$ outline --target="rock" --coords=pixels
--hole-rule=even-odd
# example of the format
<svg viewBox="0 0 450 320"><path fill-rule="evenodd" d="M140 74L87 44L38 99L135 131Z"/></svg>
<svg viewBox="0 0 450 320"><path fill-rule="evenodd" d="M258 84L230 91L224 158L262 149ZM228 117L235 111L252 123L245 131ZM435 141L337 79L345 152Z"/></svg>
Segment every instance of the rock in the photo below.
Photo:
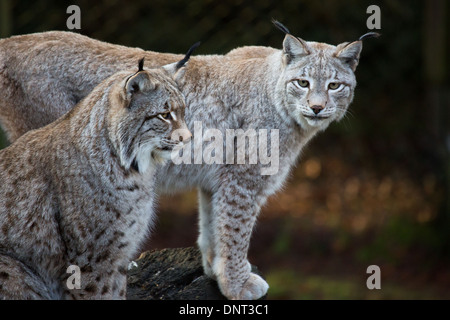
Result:
<svg viewBox="0 0 450 320"><path fill-rule="evenodd" d="M175 248L149 251L142 253L140 257L128 272L127 300L222 300L226 299L221 293L215 281L204 275L202 265L200 251L196 248L191 247L187 248ZM258 273L255 267L252 271Z"/></svg>
<svg viewBox="0 0 450 320"><path fill-rule="evenodd" d="M134 300L189 300L226 299L221 294L217 286L216 282L208 278L203 272L200 253L198 249L192 247L190 248L181 248L156 250L144 252L136 261L137 267L131 268L128 272L128 276L127 299Z"/></svg>

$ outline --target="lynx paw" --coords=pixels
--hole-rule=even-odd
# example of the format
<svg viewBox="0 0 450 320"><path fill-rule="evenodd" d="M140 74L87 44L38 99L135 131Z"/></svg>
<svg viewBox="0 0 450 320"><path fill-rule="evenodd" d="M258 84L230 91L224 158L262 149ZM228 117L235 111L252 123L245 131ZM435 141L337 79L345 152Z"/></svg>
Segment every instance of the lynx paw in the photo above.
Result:
<svg viewBox="0 0 450 320"><path fill-rule="evenodd" d="M268 290L269 286L266 281L259 276L253 273L250 273L250 276L244 284L242 289L237 299L242 300L255 300L260 298L266 294Z"/></svg>
<svg viewBox="0 0 450 320"><path fill-rule="evenodd" d="M227 286L226 284L219 281L219 286L222 292L228 299L233 300L256 300L260 298L266 294L269 287L266 281L259 276L253 273L249 273L248 279L244 282L242 286L238 287L232 284Z"/></svg>

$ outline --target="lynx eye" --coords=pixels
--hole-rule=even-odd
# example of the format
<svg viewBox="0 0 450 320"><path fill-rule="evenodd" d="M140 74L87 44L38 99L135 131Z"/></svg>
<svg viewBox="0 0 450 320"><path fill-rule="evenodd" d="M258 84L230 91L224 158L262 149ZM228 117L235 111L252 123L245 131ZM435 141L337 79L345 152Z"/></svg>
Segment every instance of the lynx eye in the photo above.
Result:
<svg viewBox="0 0 450 320"><path fill-rule="evenodd" d="M298 86L305 88L309 87L309 81L305 80L296 80L296 84L298 84Z"/></svg>
<svg viewBox="0 0 450 320"><path fill-rule="evenodd" d="M340 83L330 83L328 86L329 89L333 90L337 90L341 85Z"/></svg>
<svg viewBox="0 0 450 320"><path fill-rule="evenodd" d="M159 115L162 119L167 120L171 120L172 118L171 113L169 112L164 112L166 113L162 113Z"/></svg>

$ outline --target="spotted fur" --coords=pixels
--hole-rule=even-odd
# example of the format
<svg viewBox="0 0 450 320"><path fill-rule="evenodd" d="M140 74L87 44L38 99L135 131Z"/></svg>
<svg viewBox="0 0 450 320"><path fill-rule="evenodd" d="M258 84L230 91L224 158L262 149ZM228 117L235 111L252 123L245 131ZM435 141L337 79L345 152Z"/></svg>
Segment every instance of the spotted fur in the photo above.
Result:
<svg viewBox="0 0 450 320"><path fill-rule="evenodd" d="M201 121L204 129L213 128L225 133L227 129L279 129L279 171L273 175L261 175L262 164L221 165L209 164L167 164L157 174L158 191L171 193L188 187L197 187L199 191L200 232L198 243L202 253L205 273L216 279L223 294L231 299L257 299L266 293L269 285L260 277L251 273L247 255L251 234L261 208L269 196L278 191L285 182L303 147L320 131L324 130L332 122L342 118L353 98L356 82L354 72L359 61L363 41L346 42L337 46L305 40L292 36L286 27L282 50L255 46L238 48L225 55L192 56L183 77L176 80L187 101L186 123L189 129L193 130L195 121ZM0 119L10 138L14 139L30 129L44 125L71 108L99 82L118 69L129 65L139 56L144 55L146 66L156 66L178 60L181 56L113 45L72 33L60 32L50 32L16 37L0 41L0 87L7 97L0 101ZM55 99L60 103L51 104ZM32 64L33 71L27 69Z"/></svg>
<svg viewBox="0 0 450 320"><path fill-rule="evenodd" d="M118 72L102 82L72 110L54 122L42 128L26 133L0 153L0 299L124 299L126 295L126 276L127 266L152 225L153 216L154 178L158 163L170 158L170 151L181 141L173 139L172 133L177 129L186 142L190 135L184 121L185 100L172 78L173 65L158 69ZM72 289L66 285L69 275L66 271L71 264L79 267L81 272L81 288Z"/></svg>

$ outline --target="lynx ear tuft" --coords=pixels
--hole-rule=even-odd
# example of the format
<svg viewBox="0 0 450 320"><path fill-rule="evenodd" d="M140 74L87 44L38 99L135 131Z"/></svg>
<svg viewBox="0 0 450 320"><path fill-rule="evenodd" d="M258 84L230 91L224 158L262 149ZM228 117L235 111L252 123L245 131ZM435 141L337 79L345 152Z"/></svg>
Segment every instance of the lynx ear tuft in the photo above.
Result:
<svg viewBox="0 0 450 320"><path fill-rule="evenodd" d="M273 18L272 17L272 22L278 29L286 34L291 34L287 27L282 24L282 23L277 20Z"/></svg>
<svg viewBox="0 0 450 320"><path fill-rule="evenodd" d="M191 54L193 53L196 48L200 46L201 42L197 42L192 46L191 46L183 59L178 62L176 66L177 68L178 69L182 67L187 63L190 58Z"/></svg>
<svg viewBox="0 0 450 320"><path fill-rule="evenodd" d="M143 71L144 61L145 57L144 57L140 59L138 63L138 72Z"/></svg>
<svg viewBox="0 0 450 320"><path fill-rule="evenodd" d="M360 41L371 38L377 38L381 36L381 34L376 32L369 32L365 34L360 37L359 40Z"/></svg>
<svg viewBox="0 0 450 320"><path fill-rule="evenodd" d="M163 66L163 70L164 68L168 73L174 77L178 72L178 71L186 65L195 49L200 45L200 42L196 42L193 46L192 45L188 51L185 55L183 59L177 62L173 63Z"/></svg>

